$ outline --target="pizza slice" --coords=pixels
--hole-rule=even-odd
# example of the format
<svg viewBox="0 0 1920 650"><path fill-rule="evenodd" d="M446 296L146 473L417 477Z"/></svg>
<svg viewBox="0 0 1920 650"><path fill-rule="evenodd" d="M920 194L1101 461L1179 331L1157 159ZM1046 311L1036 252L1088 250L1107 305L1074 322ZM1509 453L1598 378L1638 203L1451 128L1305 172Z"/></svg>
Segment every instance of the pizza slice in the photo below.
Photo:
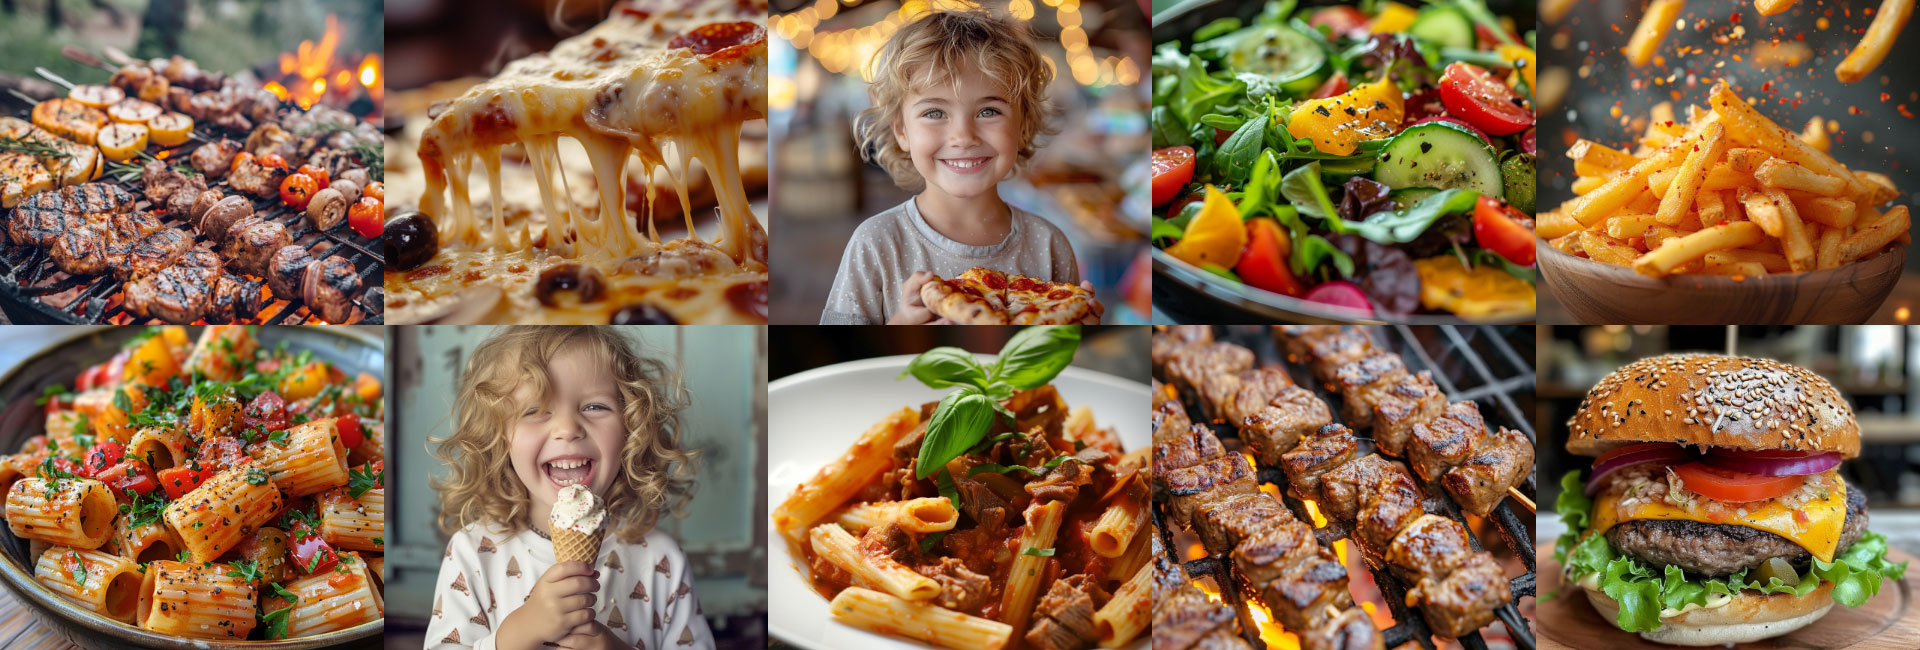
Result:
<svg viewBox="0 0 1920 650"><path fill-rule="evenodd" d="M981 267L973 267L952 280L942 280L937 274L921 288L922 301L936 316L948 319L956 324L979 325L1008 324L1006 296L1007 278L999 272Z"/></svg>
<svg viewBox="0 0 1920 650"><path fill-rule="evenodd" d="M1061 325L1079 323L1095 312L1093 293L1077 285L1044 281L1024 276L1014 276L1008 283L1006 295L1006 308L1010 323L1020 325Z"/></svg>

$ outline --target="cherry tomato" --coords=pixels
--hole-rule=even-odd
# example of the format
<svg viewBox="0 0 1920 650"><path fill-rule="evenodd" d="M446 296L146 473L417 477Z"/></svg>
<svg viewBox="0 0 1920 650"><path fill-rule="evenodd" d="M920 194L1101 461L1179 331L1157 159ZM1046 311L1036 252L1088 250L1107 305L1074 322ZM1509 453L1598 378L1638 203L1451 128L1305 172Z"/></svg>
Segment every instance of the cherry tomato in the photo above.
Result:
<svg viewBox="0 0 1920 650"><path fill-rule="evenodd" d="M280 196L284 203L298 210L304 210L314 193L318 191L319 185L315 179L302 173L296 173L287 176L280 185Z"/></svg>
<svg viewBox="0 0 1920 650"><path fill-rule="evenodd" d="M121 462L125 456L125 447L119 443L107 439L96 444L82 455L84 476L94 477L102 471Z"/></svg>
<svg viewBox="0 0 1920 650"><path fill-rule="evenodd" d="M1676 466L1672 468L1684 483L1685 488L1714 500L1732 503L1747 502L1773 498L1789 493L1798 488L1806 480L1805 476L1789 476L1773 477L1735 472L1716 468L1697 462Z"/></svg>
<svg viewBox="0 0 1920 650"><path fill-rule="evenodd" d="M148 494L159 488L159 484L155 478L150 466L142 459L128 458L97 473L95 478L107 484L111 489L116 499L123 502L130 501L133 495L141 495Z"/></svg>
<svg viewBox="0 0 1920 650"><path fill-rule="evenodd" d="M255 160L255 156L250 152L243 151L236 155L230 165L230 172L239 169L244 161L250 161Z"/></svg>
<svg viewBox="0 0 1920 650"><path fill-rule="evenodd" d="M1438 89L1429 87L1416 92L1406 100L1406 111L1405 120L1409 123L1435 116L1443 116L1447 114L1445 105Z"/></svg>
<svg viewBox="0 0 1920 650"><path fill-rule="evenodd" d="M1330 29L1333 36L1340 36L1364 27L1370 20L1364 13L1351 6L1340 5L1322 9L1314 13L1308 22L1311 27L1326 27Z"/></svg>
<svg viewBox="0 0 1920 650"><path fill-rule="evenodd" d="M1536 128L1529 128L1520 135L1519 143L1522 151L1529 154L1537 154Z"/></svg>
<svg viewBox="0 0 1920 650"><path fill-rule="evenodd" d="M1179 146L1154 151L1152 161L1152 200L1155 207L1161 206L1174 198L1191 181L1194 171L1195 150L1191 147Z"/></svg>
<svg viewBox="0 0 1920 650"><path fill-rule="evenodd" d="M362 197L372 197L380 199L384 202L384 186L383 182L375 181L366 186L363 190Z"/></svg>
<svg viewBox="0 0 1920 650"><path fill-rule="evenodd" d="M51 462L54 467L60 471L76 476L86 476L84 467L79 463L74 462L71 458L56 456L51 458Z"/></svg>
<svg viewBox="0 0 1920 650"><path fill-rule="evenodd" d="M257 427L269 431L285 430L289 425L284 400L277 394L271 390L260 393L243 411L243 421L248 430Z"/></svg>
<svg viewBox="0 0 1920 650"><path fill-rule="evenodd" d="M1288 296L1300 297L1305 290L1289 270L1290 238L1273 219L1257 218L1247 222L1246 227L1249 237L1247 249L1233 270L1243 281L1252 286Z"/></svg>
<svg viewBox="0 0 1920 650"><path fill-rule="evenodd" d="M157 474L160 485L170 500L177 500L197 487L213 475L211 470L204 468L197 468L191 465L173 467L162 470Z"/></svg>
<svg viewBox="0 0 1920 650"><path fill-rule="evenodd" d="M1447 67L1440 82L1442 100L1451 115L1464 119L1486 133L1502 136L1520 132L1534 124L1534 115L1530 105L1503 83L1493 78L1485 69L1463 62L1456 62Z"/></svg>
<svg viewBox="0 0 1920 650"><path fill-rule="evenodd" d="M1516 264L1532 267L1536 260L1535 235L1530 226L1530 220L1502 200L1493 197L1481 196L1476 205L1473 221L1473 228L1476 241L1484 248Z"/></svg>
<svg viewBox="0 0 1920 650"><path fill-rule="evenodd" d="M357 416L349 414L336 419L336 428L341 438L343 446L348 449L357 448L365 439L360 421Z"/></svg>
<svg viewBox="0 0 1920 650"><path fill-rule="evenodd" d="M355 231L363 236L370 238L380 238L384 233L384 203L382 199L371 197L363 197L349 208L348 218L350 227Z"/></svg>
<svg viewBox="0 0 1920 650"><path fill-rule="evenodd" d="M319 188L323 188L328 187L330 183L330 174L326 169L310 165L301 165L298 169L296 173L308 176L314 180Z"/></svg>
<svg viewBox="0 0 1920 650"><path fill-rule="evenodd" d="M268 168L283 170L288 170L289 166L283 157L277 154L270 154L261 155L257 159L259 164Z"/></svg>
<svg viewBox="0 0 1920 650"><path fill-rule="evenodd" d="M1346 93L1349 88L1348 81L1344 75L1336 74L1311 93L1311 97L1315 99L1327 98Z"/></svg>

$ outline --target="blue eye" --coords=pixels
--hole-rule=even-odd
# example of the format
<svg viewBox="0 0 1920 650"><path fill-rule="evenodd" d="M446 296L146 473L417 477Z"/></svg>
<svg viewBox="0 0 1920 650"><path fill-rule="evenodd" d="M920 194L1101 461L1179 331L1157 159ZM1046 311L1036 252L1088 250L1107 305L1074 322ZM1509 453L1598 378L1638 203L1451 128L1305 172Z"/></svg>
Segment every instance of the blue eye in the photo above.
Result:
<svg viewBox="0 0 1920 650"><path fill-rule="evenodd" d="M933 109L923 113L921 117L932 119L944 119L945 115L944 111L937 109Z"/></svg>
<svg viewBox="0 0 1920 650"><path fill-rule="evenodd" d="M990 108L985 108L980 111L980 115L983 117L990 117L1002 115L1001 109L989 107Z"/></svg>
<svg viewBox="0 0 1920 650"><path fill-rule="evenodd" d="M586 408L591 409L595 409L611 411L610 408L602 404L594 403L586 406Z"/></svg>

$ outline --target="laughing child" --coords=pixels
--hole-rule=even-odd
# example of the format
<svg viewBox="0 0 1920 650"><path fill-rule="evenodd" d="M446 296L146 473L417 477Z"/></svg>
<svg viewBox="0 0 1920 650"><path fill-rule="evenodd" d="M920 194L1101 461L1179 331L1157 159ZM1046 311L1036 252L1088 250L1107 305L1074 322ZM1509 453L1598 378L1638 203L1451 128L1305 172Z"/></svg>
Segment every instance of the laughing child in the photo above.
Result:
<svg viewBox="0 0 1920 650"><path fill-rule="evenodd" d="M920 288L935 274L951 279L974 265L1055 282L1080 283L1076 260L1065 234L1046 220L1007 204L996 192L997 184L1032 158L1037 137L1048 132L1045 91L1053 76L1027 29L979 11L937 12L901 28L887 41L876 62L869 94L872 106L861 113L856 127L863 155L884 167L900 187L921 192L916 197L867 219L856 229L844 253L821 319L822 324L922 324L936 320L920 299Z"/></svg>
<svg viewBox="0 0 1920 650"><path fill-rule="evenodd" d="M685 557L674 540L653 526L662 514L677 512L692 492L693 454L679 449L680 414L689 400L682 384L662 362L638 355L613 329L587 327L511 327L485 341L475 351L460 380L452 432L434 452L453 472L433 485L441 496L440 527L452 535L438 581L425 647L535 650L542 647L647 649L712 648L713 640L692 588ZM558 562L548 520L565 492L568 506L590 507L603 537L594 562ZM569 507L562 518L571 522L586 513Z"/></svg>

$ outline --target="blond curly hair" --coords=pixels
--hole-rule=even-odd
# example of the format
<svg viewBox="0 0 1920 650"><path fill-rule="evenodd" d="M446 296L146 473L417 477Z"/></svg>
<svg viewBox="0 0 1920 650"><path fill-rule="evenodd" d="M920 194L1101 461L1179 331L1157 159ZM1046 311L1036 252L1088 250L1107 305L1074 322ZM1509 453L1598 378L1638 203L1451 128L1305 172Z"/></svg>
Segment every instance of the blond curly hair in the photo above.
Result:
<svg viewBox="0 0 1920 650"><path fill-rule="evenodd" d="M609 367L619 387L620 408L628 435L621 453L620 471L605 497L610 527L623 542L636 543L655 525L663 512L679 517L692 494L698 452L681 450L682 415L690 400L683 383L665 362L637 354L624 337L609 328L512 326L486 340L472 354L460 379L453 415L454 431L448 438L428 438L438 446L430 453L453 470L450 477L431 482L442 497L438 525L449 534L482 521L515 532L531 527L531 496L513 469L510 456L513 423L520 410L513 394L526 384L542 399L552 382L547 371L549 361L565 350L584 349Z"/></svg>
<svg viewBox="0 0 1920 650"><path fill-rule="evenodd" d="M856 118L855 131L863 158L882 166L900 187L918 192L926 184L893 131L901 122L901 107L910 96L940 84L957 84L961 71L973 70L1002 84L1019 125L1020 147L1016 156L1016 169L1024 169L1036 150L1036 138L1056 132L1049 127L1050 111L1046 91L1054 75L1028 27L998 18L982 11L936 11L900 28L888 40L874 60L869 90L870 106Z"/></svg>

